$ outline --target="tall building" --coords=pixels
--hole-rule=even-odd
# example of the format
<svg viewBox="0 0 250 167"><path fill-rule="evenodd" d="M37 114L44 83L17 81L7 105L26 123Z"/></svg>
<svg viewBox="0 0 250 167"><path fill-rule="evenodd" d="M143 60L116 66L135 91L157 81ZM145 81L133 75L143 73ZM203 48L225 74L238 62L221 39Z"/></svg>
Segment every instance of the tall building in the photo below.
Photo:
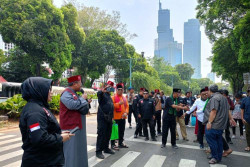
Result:
<svg viewBox="0 0 250 167"><path fill-rule="evenodd" d="M215 73L210 72L210 73L207 74L207 78L208 78L215 83Z"/></svg>
<svg viewBox="0 0 250 167"><path fill-rule="evenodd" d="M173 31L174 30L170 29L170 10L166 9L162 9L162 6L160 0L159 2L158 21L158 25L157 29L158 37L155 41L155 49L154 53L156 55L154 56L163 57L165 61L166 61L173 66L177 65L182 63L182 43L177 43L179 42L175 41L174 42Z"/></svg>
<svg viewBox="0 0 250 167"><path fill-rule="evenodd" d="M192 67L195 68L194 75L191 77L197 79L201 78L201 37L200 24L198 19L189 19L187 23L186 21L184 24L184 36L183 55L183 63L187 63L191 64Z"/></svg>

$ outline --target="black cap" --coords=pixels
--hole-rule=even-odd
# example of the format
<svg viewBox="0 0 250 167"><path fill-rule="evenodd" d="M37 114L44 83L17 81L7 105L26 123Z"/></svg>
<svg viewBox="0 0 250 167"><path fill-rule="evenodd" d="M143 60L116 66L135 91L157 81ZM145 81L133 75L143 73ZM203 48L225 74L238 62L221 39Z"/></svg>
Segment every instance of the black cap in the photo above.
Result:
<svg viewBox="0 0 250 167"><path fill-rule="evenodd" d="M146 89L144 89L144 93L148 93L150 92Z"/></svg>
<svg viewBox="0 0 250 167"><path fill-rule="evenodd" d="M180 93L181 93L181 89L177 88L173 88L173 92Z"/></svg>
<svg viewBox="0 0 250 167"><path fill-rule="evenodd" d="M200 90L200 94L201 93L205 91L208 91L204 88Z"/></svg>

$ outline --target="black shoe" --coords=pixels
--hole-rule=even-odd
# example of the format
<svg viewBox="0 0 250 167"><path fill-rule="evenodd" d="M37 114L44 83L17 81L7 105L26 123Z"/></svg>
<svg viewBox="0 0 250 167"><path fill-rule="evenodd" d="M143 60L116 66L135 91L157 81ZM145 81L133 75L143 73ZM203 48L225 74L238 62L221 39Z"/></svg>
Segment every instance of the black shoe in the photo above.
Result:
<svg viewBox="0 0 250 167"><path fill-rule="evenodd" d="M159 131L158 136L162 136L162 133L160 132Z"/></svg>
<svg viewBox="0 0 250 167"><path fill-rule="evenodd" d="M232 144L234 143L231 141L227 141L227 143Z"/></svg>
<svg viewBox="0 0 250 167"><path fill-rule="evenodd" d="M140 137L145 137L141 134L139 134Z"/></svg>
<svg viewBox="0 0 250 167"><path fill-rule="evenodd" d="M103 152L96 152L96 157L100 159L104 159L105 158L103 154L101 153Z"/></svg>
<svg viewBox="0 0 250 167"><path fill-rule="evenodd" d="M152 141L157 141L156 138L152 138Z"/></svg>
<svg viewBox="0 0 250 167"><path fill-rule="evenodd" d="M129 128L132 129L132 125L130 123Z"/></svg>
<svg viewBox="0 0 250 167"><path fill-rule="evenodd" d="M138 138L138 137L135 133L134 138Z"/></svg>
<svg viewBox="0 0 250 167"><path fill-rule="evenodd" d="M125 144L123 143L119 145L119 148L130 148Z"/></svg>
<svg viewBox="0 0 250 167"><path fill-rule="evenodd" d="M166 145L164 144L162 144L161 147L162 148L166 147Z"/></svg>
<svg viewBox="0 0 250 167"><path fill-rule="evenodd" d="M148 141L149 139L149 137L147 137L146 136L145 141Z"/></svg>
<svg viewBox="0 0 250 167"><path fill-rule="evenodd" d="M178 147L176 144L174 145L171 146L175 149L178 149Z"/></svg>
<svg viewBox="0 0 250 167"><path fill-rule="evenodd" d="M115 154L115 152L108 148L109 149L104 150L104 153L111 154Z"/></svg>

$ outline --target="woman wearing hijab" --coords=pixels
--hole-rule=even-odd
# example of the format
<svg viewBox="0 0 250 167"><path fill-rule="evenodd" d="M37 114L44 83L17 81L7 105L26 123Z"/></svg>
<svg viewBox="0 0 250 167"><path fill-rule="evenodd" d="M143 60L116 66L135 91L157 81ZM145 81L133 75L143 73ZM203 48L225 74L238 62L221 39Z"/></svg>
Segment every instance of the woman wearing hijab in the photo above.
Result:
<svg viewBox="0 0 250 167"><path fill-rule="evenodd" d="M26 79L21 86L22 96L27 102L26 106L23 108L22 113L20 119L20 125L19 125L22 136L23 145L22 146L24 153L22 159L22 167L46 167L60 167L64 165L63 142L69 140L72 135L67 132L62 133L59 125L54 115L50 112L49 108L48 103L51 99L52 80L39 77L31 77Z"/></svg>

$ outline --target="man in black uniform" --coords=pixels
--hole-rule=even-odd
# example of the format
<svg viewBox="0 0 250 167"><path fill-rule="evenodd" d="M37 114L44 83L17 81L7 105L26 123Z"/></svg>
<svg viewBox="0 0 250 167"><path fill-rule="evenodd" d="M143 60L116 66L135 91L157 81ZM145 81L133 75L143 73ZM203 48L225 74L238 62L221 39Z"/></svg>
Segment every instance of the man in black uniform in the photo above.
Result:
<svg viewBox="0 0 250 167"><path fill-rule="evenodd" d="M109 141L111 136L112 128L112 122L114 106L113 103L110 93L110 92L114 92L114 87L113 89L114 83L110 81L108 81L107 85L102 91L98 91L97 95L98 97L99 106L98 108L97 119L98 127L97 125L98 133L96 147L96 157L101 158L99 159L104 159L104 154L103 156L102 151L104 151L104 153L113 154L115 152L110 149L109 148Z"/></svg>
<svg viewBox="0 0 250 167"><path fill-rule="evenodd" d="M139 94L134 97L133 104L133 110L136 111L137 111L138 104L139 100L143 99L143 93L145 89L146 88L140 88L140 90ZM136 112L137 118L137 123L135 132L134 137L134 138L138 138L137 137L139 133L139 136L143 137L142 132L142 125L141 118L138 118L138 112Z"/></svg>
<svg viewBox="0 0 250 167"><path fill-rule="evenodd" d="M194 99L196 98L192 96L192 91L187 91L185 95L186 95L185 100L188 106L191 108L191 107L194 103L196 99ZM185 120L185 125L189 127L190 115L186 115Z"/></svg>
<svg viewBox="0 0 250 167"><path fill-rule="evenodd" d="M171 141L172 147L176 149L178 148L176 144L176 119L177 111L176 109L184 110L188 110L188 108L186 107L178 106L178 102L177 98L179 97L179 93L181 93L181 89L175 88L173 90L173 94L168 98L166 99L166 103L163 115L163 125L162 144L162 148L166 146L166 145L168 134L169 129L170 129L171 135Z"/></svg>
<svg viewBox="0 0 250 167"><path fill-rule="evenodd" d="M149 124L152 141L156 141L155 136L154 122L155 116L155 106L154 101L153 99L149 99L149 94L148 90L145 89L144 93L143 94L143 99L140 100L138 104L138 118L141 118L142 120L143 129L145 140L145 141L149 140L148 132L147 128L148 123Z"/></svg>

